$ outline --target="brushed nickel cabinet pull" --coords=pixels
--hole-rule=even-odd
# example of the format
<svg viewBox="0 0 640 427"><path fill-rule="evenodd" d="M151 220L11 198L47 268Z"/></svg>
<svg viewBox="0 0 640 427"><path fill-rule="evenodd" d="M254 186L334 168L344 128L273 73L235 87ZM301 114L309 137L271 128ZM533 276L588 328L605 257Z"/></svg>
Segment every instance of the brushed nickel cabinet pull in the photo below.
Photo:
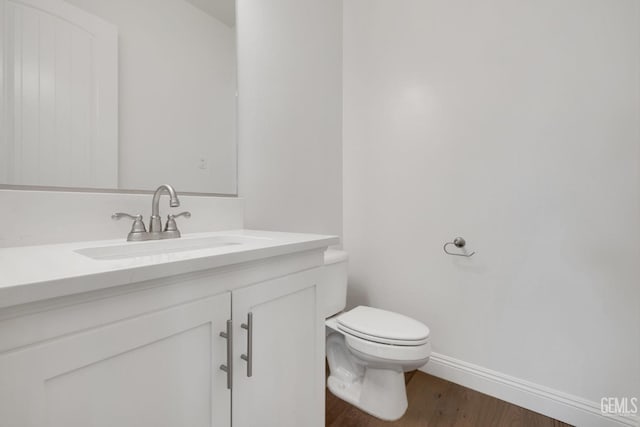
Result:
<svg viewBox="0 0 640 427"><path fill-rule="evenodd" d="M240 327L247 330L247 354L241 354L241 358L247 362L247 377L252 377L252 356L253 352L252 348L253 320L253 314L249 311L247 318L247 323L242 323Z"/></svg>
<svg viewBox="0 0 640 427"><path fill-rule="evenodd" d="M233 343L232 320L227 320L226 325L226 332L220 332L220 336L227 339L227 365L221 364L219 369L227 373L227 388L231 391L233 384L233 359L232 355Z"/></svg>

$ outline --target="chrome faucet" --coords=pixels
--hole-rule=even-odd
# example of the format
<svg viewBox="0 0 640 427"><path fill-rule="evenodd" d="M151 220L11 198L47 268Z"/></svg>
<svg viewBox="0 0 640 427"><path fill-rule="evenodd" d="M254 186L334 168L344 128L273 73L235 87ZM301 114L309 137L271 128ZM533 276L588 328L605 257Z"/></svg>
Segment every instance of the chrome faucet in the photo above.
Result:
<svg viewBox="0 0 640 427"><path fill-rule="evenodd" d="M141 241L165 239L178 238L182 236L177 227L175 218L182 216L190 218L192 213L184 211L178 214L169 214L163 231L159 208L159 203L162 194L166 192L170 198L170 207L180 207L180 202L175 190L171 185L163 184L157 188L153 195L152 204L152 211L149 224L149 231L147 231L143 221L142 215L132 215L124 213L113 213L112 219L117 220L126 217L134 220L131 230L128 235L127 241Z"/></svg>
<svg viewBox="0 0 640 427"><path fill-rule="evenodd" d="M159 213L159 204L161 196L163 192L167 192L170 197L170 207L180 207L180 202L177 195L175 190L172 186L167 184L162 184L164 185L159 186L154 193L152 201L152 213L150 218L149 229L149 233L158 233L162 232L162 228L161 219Z"/></svg>

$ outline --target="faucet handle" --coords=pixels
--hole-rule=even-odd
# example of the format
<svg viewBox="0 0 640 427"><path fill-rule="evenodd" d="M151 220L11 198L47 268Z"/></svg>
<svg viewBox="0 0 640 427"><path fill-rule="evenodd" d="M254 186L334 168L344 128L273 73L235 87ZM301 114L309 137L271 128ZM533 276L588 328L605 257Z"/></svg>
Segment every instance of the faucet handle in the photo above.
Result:
<svg viewBox="0 0 640 427"><path fill-rule="evenodd" d="M112 219L117 220L118 220L124 217L129 218L134 220L141 219L142 219L142 215L140 214L135 216L130 214L121 212L118 212L111 215Z"/></svg>
<svg viewBox="0 0 640 427"><path fill-rule="evenodd" d="M174 218L173 219L183 216L187 218L189 218L191 217L191 213L189 211L185 211L177 214L170 214L168 215L168 219Z"/></svg>
<svg viewBox="0 0 640 427"><path fill-rule="evenodd" d="M115 213L110 217L114 220L118 220L122 218L129 218L134 220L131 230L130 234L141 233L146 233L146 228L143 221L143 216L140 214L134 216L126 213L120 212Z"/></svg>
<svg viewBox="0 0 640 427"><path fill-rule="evenodd" d="M183 216L187 218L191 218L191 213L187 211L176 214L168 214L167 219L164 231L167 232L176 232L178 231L177 226L175 219L176 218Z"/></svg>

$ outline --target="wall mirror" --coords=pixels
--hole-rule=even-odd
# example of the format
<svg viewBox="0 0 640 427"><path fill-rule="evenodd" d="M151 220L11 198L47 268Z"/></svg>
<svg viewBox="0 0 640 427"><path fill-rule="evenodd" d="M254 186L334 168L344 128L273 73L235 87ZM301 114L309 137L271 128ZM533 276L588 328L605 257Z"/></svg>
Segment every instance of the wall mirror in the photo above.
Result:
<svg viewBox="0 0 640 427"><path fill-rule="evenodd" d="M0 0L0 185L5 188L18 186L118 190L153 190L161 183L171 183L181 192L237 195L236 90L235 0Z"/></svg>

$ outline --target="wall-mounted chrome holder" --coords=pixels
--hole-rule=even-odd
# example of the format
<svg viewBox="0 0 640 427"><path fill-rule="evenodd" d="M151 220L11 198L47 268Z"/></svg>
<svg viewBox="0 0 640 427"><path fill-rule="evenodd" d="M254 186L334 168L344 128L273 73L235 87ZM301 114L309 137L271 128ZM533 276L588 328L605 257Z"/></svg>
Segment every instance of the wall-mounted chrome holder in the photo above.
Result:
<svg viewBox="0 0 640 427"><path fill-rule="evenodd" d="M456 237L452 242L448 242L444 244L443 249L446 254L456 256L469 257L473 256L476 252L475 251L470 253L471 254L462 253L458 253L450 252L447 250L447 246L452 245L453 245L458 248L463 248L466 246L466 242L464 238L460 237Z"/></svg>

